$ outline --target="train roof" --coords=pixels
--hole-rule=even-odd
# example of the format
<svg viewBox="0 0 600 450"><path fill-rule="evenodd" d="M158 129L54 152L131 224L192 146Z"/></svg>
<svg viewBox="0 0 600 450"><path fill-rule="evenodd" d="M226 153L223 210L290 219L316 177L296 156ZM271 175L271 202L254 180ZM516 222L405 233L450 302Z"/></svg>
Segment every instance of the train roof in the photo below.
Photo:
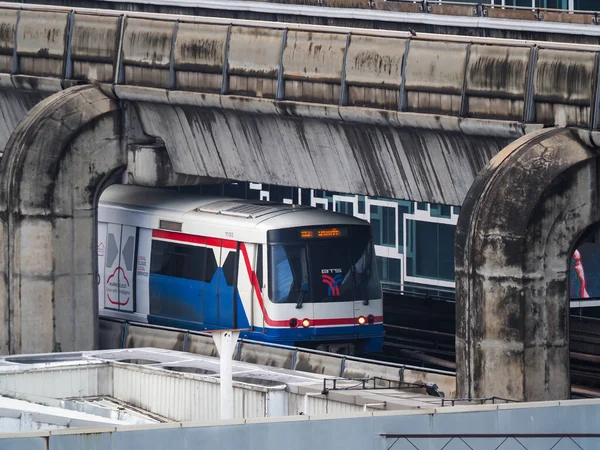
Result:
<svg viewBox="0 0 600 450"><path fill-rule="evenodd" d="M367 221L343 214L306 206L293 205L271 202L224 197L199 195L179 192L172 190L129 185L113 185L104 190L100 198L99 207L120 208L179 220L208 221L214 224L225 223L242 228L251 228L274 229L302 226L335 224L336 225L369 225Z"/></svg>

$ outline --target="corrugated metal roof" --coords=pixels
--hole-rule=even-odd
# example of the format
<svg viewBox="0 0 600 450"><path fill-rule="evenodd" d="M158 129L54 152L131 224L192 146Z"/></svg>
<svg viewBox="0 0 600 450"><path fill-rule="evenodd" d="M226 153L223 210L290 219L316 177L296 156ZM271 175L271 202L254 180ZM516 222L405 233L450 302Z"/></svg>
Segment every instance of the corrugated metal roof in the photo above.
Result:
<svg viewBox="0 0 600 450"><path fill-rule="evenodd" d="M218 420L220 411L219 358L156 348L139 348L69 353L0 357L0 394L34 404L63 410L66 417L75 414L84 414L95 418L91 422L128 424L176 421ZM384 389L382 383L334 378L323 375L289 370L244 362L232 361L234 418L253 418L307 414L317 415L366 410L389 410L440 407L442 399L424 394L423 389L413 386L409 389Z"/></svg>

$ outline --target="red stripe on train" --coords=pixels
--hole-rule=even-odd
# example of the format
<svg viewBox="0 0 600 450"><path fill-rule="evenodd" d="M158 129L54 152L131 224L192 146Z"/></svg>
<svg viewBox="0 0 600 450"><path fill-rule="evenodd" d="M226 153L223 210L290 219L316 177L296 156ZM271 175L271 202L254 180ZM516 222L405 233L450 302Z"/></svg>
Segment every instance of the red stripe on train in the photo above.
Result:
<svg viewBox="0 0 600 450"><path fill-rule="evenodd" d="M162 239L195 244L206 245L216 247L222 247L230 249L236 249L237 245L236 241L229 240L195 235L191 235L182 233L160 230L152 230L152 238Z"/></svg>
<svg viewBox="0 0 600 450"><path fill-rule="evenodd" d="M161 230L152 230L152 237L154 238L217 247L222 247L236 250L238 242L224 239L200 236ZM289 327L289 320L276 320L270 318L266 309L256 274L251 268L248 253L244 243L240 243L240 249L243 257L247 272L260 306L266 324L272 327ZM310 323L314 326L353 325L358 323L356 318L332 318L328 319L312 319ZM375 323L382 322L383 316L375 316Z"/></svg>

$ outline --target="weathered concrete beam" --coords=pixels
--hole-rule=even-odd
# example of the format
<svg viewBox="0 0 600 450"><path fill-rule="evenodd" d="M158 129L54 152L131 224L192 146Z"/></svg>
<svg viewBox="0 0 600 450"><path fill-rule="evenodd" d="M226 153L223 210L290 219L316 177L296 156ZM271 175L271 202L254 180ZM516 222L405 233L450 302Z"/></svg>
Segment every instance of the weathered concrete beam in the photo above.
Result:
<svg viewBox="0 0 600 450"><path fill-rule="evenodd" d="M586 145L570 129L547 129L524 137L514 142L494 157L473 183L461 210L455 240L455 255L457 302L457 394L461 397L483 397L496 396L525 401L567 399L570 395L568 334L569 300L568 276L569 264L577 240L588 227L600 221L598 181L597 150Z"/></svg>
<svg viewBox="0 0 600 450"><path fill-rule="evenodd" d="M600 113L594 104L600 90L598 76L599 46L427 34L305 25L291 27L287 24L201 17L103 11L35 6L18 7L13 4L0 4L0 26L5 32L0 47L0 87L53 92L77 83L106 84L122 98L121 87L162 89L162 96L184 99L194 93L215 94L301 103L310 108L320 105L344 107L343 113L357 117L361 114L377 116L382 111L404 113L415 115L445 116L462 121L476 119L545 126L569 126L600 130ZM598 27L589 25L589 29L597 33Z"/></svg>
<svg viewBox="0 0 600 450"><path fill-rule="evenodd" d="M10 89L0 89L0 157L12 133L17 125L25 116L30 109L45 98L47 96L41 92L21 91Z"/></svg>
<svg viewBox="0 0 600 450"><path fill-rule="evenodd" d="M97 302L93 301L96 292L95 223L95 202L98 188L109 174L126 163L119 112L116 102L107 97L96 87L84 86L65 90L38 103L13 131L0 164L1 189L0 195L0 241L3 245L0 260L0 324L0 353L20 353L95 349L97 337Z"/></svg>
<svg viewBox="0 0 600 450"><path fill-rule="evenodd" d="M250 181L441 203L460 206L474 178L492 156L511 141L505 138L472 137L456 132L439 132L422 129L399 128L369 124L345 123L336 120L298 119L276 115L240 113L232 110L186 107L141 102L135 104L145 133L159 137L165 142L173 169L180 174L223 179Z"/></svg>
<svg viewBox="0 0 600 450"><path fill-rule="evenodd" d="M156 144L132 144L128 146L126 177L125 181L129 184L154 187L159 186L197 186L203 184L213 184L226 181L218 179L212 178L178 174L173 169L166 147L162 143Z"/></svg>

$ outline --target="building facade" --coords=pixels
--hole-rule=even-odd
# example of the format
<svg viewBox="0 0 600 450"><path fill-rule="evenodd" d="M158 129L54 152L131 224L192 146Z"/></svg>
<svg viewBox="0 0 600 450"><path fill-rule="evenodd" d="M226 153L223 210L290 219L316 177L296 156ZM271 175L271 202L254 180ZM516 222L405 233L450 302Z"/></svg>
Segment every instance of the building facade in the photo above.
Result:
<svg viewBox="0 0 600 450"><path fill-rule="evenodd" d="M458 0L462 3L482 3L490 5L511 6L530 8L539 8L556 9L574 11L600 11L600 5L597 0L487 0L483 1L479 0ZM449 1L441 0L430 0L429 3L446 3Z"/></svg>

